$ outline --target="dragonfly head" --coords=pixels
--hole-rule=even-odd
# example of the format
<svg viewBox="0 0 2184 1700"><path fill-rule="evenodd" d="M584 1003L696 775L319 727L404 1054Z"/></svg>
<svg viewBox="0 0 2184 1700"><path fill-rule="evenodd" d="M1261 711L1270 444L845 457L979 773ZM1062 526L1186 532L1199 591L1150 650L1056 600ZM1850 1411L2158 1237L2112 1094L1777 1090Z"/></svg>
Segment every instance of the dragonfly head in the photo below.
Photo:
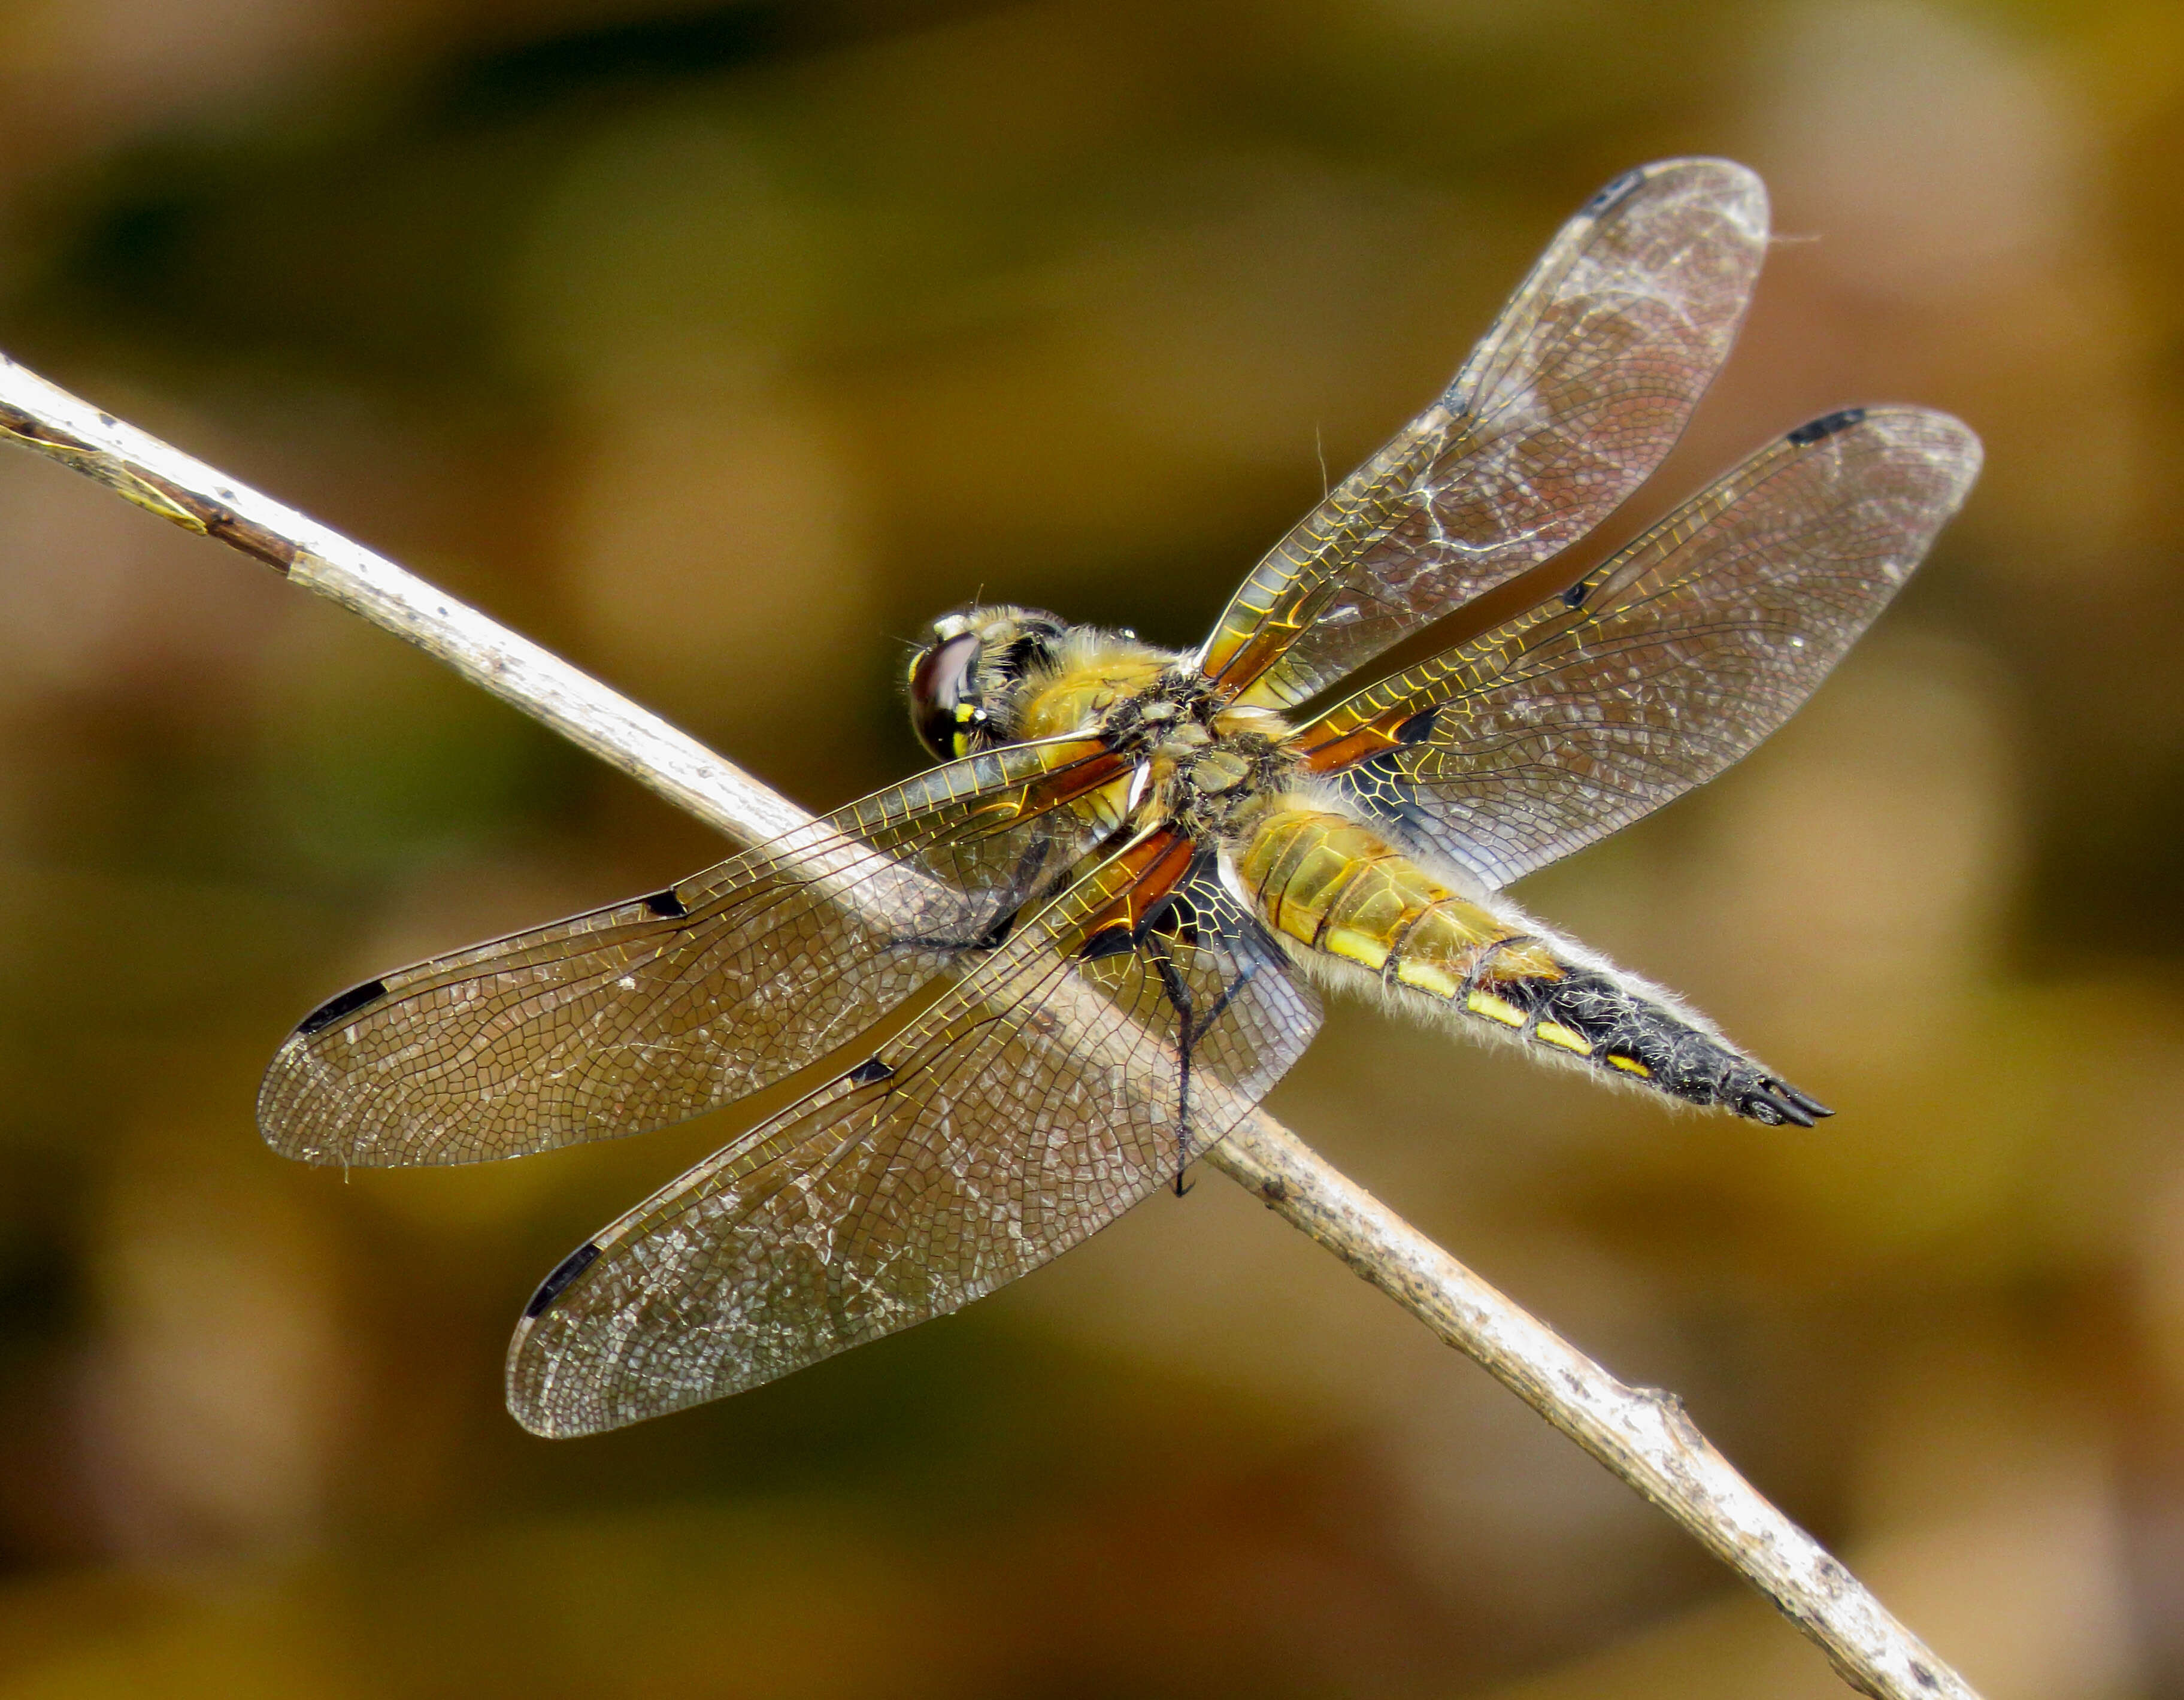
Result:
<svg viewBox="0 0 2184 1700"><path fill-rule="evenodd" d="M1023 678L1051 660L1067 627L1056 616L1041 610L1001 605L960 610L934 621L909 668L907 687L912 727L927 749L940 761L956 759L1010 740L1015 736L1014 699Z"/></svg>

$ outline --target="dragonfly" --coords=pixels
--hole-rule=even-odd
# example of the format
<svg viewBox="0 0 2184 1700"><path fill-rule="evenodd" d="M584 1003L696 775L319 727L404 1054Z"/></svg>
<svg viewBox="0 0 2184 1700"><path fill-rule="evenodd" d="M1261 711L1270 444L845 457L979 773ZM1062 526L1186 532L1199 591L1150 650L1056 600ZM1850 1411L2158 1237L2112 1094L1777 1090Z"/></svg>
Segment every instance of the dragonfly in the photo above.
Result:
<svg viewBox="0 0 2184 1700"><path fill-rule="evenodd" d="M961 1306L1035 1268L1167 1186L1247 1116L1314 1038L1323 992L1351 993L1630 1090L1780 1127L1829 1114L1680 1000L1523 912L1505 888L1717 775L1785 722L1904 582L1977 477L1980 443L1955 419L1914 406L1847 408L1789 430L1539 606L1416 666L1371 678L1376 657L1584 538L1657 468L1732 345L1769 242L1764 187L1735 163L1689 158L1620 176L1565 224L1446 390L1274 544L1187 653L1015 605L973 605L934 621L907 674L912 726L939 765L665 889L382 976L326 1001L278 1049L257 1106L272 1146L314 1164L410 1166L504 1159L677 1123L826 1063L822 1081L588 1240L536 1289L510 1344L506 1386L512 1414L542 1435L592 1434L739 1391Z"/></svg>

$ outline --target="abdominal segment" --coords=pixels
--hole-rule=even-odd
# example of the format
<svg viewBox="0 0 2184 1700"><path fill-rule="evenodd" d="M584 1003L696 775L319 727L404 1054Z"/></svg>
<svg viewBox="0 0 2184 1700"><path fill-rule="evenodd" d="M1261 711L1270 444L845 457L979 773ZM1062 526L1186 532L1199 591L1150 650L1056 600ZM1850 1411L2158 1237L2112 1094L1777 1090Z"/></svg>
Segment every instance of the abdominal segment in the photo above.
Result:
<svg viewBox="0 0 2184 1700"><path fill-rule="evenodd" d="M1373 975L1392 995L1456 1013L1552 1055L1697 1105L1721 1106L1763 1123L1808 1125L1830 1112L1653 995L1602 966L1574 961L1552 941L1454 891L1355 820L1301 804L1268 810L1236 857L1236 869L1261 920L1311 960L1330 958Z"/></svg>

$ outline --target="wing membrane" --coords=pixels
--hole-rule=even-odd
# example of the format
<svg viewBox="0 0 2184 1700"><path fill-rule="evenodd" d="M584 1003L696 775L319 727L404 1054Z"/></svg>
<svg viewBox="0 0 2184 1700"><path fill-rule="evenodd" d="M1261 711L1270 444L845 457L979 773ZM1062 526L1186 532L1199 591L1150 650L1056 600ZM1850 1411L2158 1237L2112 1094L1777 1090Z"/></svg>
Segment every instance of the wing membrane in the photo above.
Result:
<svg viewBox="0 0 2184 1700"><path fill-rule="evenodd" d="M374 1166L468 1162L652 1129L692 1117L782 1078L854 1034L978 944L1084 852L1085 831L1056 804L1114 777L1120 766L1097 742L1064 739L1017 745L942 766L655 895L431 961L345 994L308 1018L274 1057L258 1101L261 1131L278 1151L309 1162Z"/></svg>
<svg viewBox="0 0 2184 1700"><path fill-rule="evenodd" d="M1836 414L1776 440L1638 539L1563 599L1346 700L1303 733L1307 766L1326 773L1361 806L1409 830L1497 888L1607 834L1710 778L1749 751L1799 705L1905 581L1977 477L1979 440L1948 415L1899 407Z"/></svg>
<svg viewBox="0 0 2184 1700"><path fill-rule="evenodd" d="M1201 654L1201 669L1244 700L1286 707L1334 683L1401 638L1552 555L1591 529L1649 475L1679 437L1691 410L1729 351L1759 269L1768 237L1766 194L1755 175L1724 160L1689 159L1660 163L1618 178L1563 227L1446 393L1284 537L1239 589Z"/></svg>
<svg viewBox="0 0 2184 1700"><path fill-rule="evenodd" d="M510 1408L533 1432L561 1436L608 1429L761 1384L837 1352L961 1307L1078 1242L1179 1173L1181 1164L1220 1138L1299 1056L1318 1024L1318 1005L1287 977L1281 952L1201 866L1154 909L1121 949L1087 958L1085 945L1141 879L1125 853L1088 875L870 1060L723 1150L616 1223L550 1276L511 1342ZM1185 1029L1172 986L1191 1009L1190 1129L1179 1123Z"/></svg>

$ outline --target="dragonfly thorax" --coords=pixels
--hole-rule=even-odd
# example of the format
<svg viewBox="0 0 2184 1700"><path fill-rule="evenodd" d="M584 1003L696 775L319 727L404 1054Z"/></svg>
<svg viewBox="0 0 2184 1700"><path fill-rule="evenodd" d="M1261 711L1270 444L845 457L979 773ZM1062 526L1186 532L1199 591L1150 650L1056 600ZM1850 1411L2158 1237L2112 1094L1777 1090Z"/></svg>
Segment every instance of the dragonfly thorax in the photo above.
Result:
<svg viewBox="0 0 2184 1700"><path fill-rule="evenodd" d="M1067 633L1048 665L1023 681L1013 716L1025 739L1091 733L1129 761L1139 778L1127 789L1131 812L1145 810L1180 825L1194 838L1210 844L1231 835L1253 802L1279 791L1295 768L1289 725L1270 709L1233 705L1186 659L1142 644L1132 636L1077 627Z"/></svg>
<svg viewBox="0 0 2184 1700"><path fill-rule="evenodd" d="M1181 723L1153 743L1150 754L1151 790L1161 812L1202 844L1225 841L1245 831L1250 817L1268 800L1284 792L1297 765L1288 746L1289 731L1271 712L1223 707L1205 718Z"/></svg>

